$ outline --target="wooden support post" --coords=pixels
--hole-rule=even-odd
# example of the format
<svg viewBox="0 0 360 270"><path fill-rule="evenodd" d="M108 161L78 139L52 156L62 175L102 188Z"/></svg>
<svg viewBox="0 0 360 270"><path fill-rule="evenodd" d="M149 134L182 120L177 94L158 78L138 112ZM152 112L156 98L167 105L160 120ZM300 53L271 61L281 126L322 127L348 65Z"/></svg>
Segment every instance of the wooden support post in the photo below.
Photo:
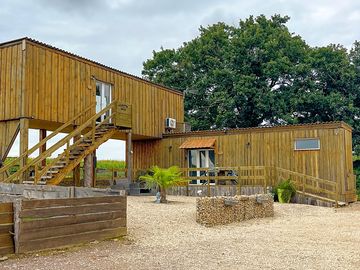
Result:
<svg viewBox="0 0 360 270"><path fill-rule="evenodd" d="M26 152L28 151L28 146L29 120L25 118L21 118L23 119L20 119L20 151L19 155L21 155ZM22 169L25 165L26 167L28 157L26 154L20 161L20 169ZM22 181L26 181L28 179L29 173L28 171L25 171L19 181L19 183L22 183Z"/></svg>
<svg viewBox="0 0 360 270"><path fill-rule="evenodd" d="M94 183L93 175L94 165L94 161L93 154L88 154L84 159L84 187L92 187Z"/></svg>
<svg viewBox="0 0 360 270"><path fill-rule="evenodd" d="M97 164L96 149L92 154L93 161L92 164L93 165L92 168L92 187L96 187L96 170Z"/></svg>
<svg viewBox="0 0 360 270"><path fill-rule="evenodd" d="M127 150L126 158L127 174L128 182L131 183L132 181L132 134L130 130L127 134L127 144L126 142Z"/></svg>
<svg viewBox="0 0 360 270"><path fill-rule="evenodd" d="M39 132L39 142L40 142L46 138L47 134L47 133L46 129L40 129ZM46 151L47 147L46 148L46 143L40 147L39 151L39 155L40 155ZM44 167L46 166L46 159L43 159L41 163L41 166Z"/></svg>
<svg viewBox="0 0 360 270"><path fill-rule="evenodd" d="M16 199L13 204L14 216L14 220L13 218L14 224L14 239L15 253L18 254L19 252L19 241L21 222L20 214L22 210L22 199Z"/></svg>
<svg viewBox="0 0 360 270"><path fill-rule="evenodd" d="M80 164L76 166L73 170L73 178L74 186L80 187L79 186L81 185L80 181L81 183L80 174ZM75 143L77 141L82 137L79 135L75 136L74 137L73 142Z"/></svg>

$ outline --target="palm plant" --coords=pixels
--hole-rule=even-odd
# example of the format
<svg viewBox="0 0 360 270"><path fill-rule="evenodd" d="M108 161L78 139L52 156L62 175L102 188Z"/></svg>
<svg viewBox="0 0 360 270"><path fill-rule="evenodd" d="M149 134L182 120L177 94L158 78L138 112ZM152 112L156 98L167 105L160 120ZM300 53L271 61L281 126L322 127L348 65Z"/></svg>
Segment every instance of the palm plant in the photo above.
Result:
<svg viewBox="0 0 360 270"><path fill-rule="evenodd" d="M158 186L160 193L160 203L165 203L167 202L166 195L166 189L173 186L185 181L181 176L181 174L182 174L180 170L177 166L173 166L166 169L167 168L161 168L157 166L152 166L154 167L151 167L148 174L139 177L140 180L144 180L146 183L146 187L149 188L157 188Z"/></svg>

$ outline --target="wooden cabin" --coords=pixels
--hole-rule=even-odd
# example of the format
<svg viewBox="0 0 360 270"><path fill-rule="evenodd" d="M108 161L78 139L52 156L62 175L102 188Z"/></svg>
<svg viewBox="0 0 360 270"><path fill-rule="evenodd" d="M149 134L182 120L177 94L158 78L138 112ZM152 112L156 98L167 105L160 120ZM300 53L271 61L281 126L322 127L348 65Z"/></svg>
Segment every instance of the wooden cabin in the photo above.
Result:
<svg viewBox="0 0 360 270"><path fill-rule="evenodd" d="M330 122L327 123L234 129L188 132L165 134L162 140L144 141L135 141L133 147L135 172L151 166L155 164L162 167L168 167L175 164L182 168L189 168L186 174L193 177L190 185L201 185L208 183L223 183L227 180L234 180L243 185L251 185L257 182L267 181L274 186L281 179L292 178L311 193L316 192L324 196L328 195L335 199L335 191L339 196L339 200L348 202L356 200L355 178L353 174L352 151L352 128L344 122ZM204 169L200 168L219 168L213 172L213 176ZM327 195L327 190L334 193ZM215 177L215 173L223 174Z"/></svg>
<svg viewBox="0 0 360 270"><path fill-rule="evenodd" d="M59 184L66 175L73 172L75 184L79 185L79 164L84 160L86 166L92 167L94 151L109 139L127 140L127 155L128 177L134 180L139 173L154 165L165 167L176 165L185 170L185 176L191 180L189 185L221 185L229 183L233 185L275 185L280 178L292 178L304 192L347 202L355 200L355 183L352 164L351 127L342 122L261 128L236 129L189 132L184 122L183 93L168 88L29 38L24 38L0 44L0 162L4 162L17 135L20 135L20 152L18 158L0 167L0 180L10 182L20 182L32 184ZM29 129L39 129L39 143L29 149L28 138ZM48 141L61 133L67 134L51 146ZM11 174L8 169L17 164L21 168L15 173ZM58 157L49 159L58 149L64 149ZM39 153L35 158L28 160L27 156ZM94 176L84 175L90 179Z"/></svg>
<svg viewBox="0 0 360 270"><path fill-rule="evenodd" d="M48 151L43 157L32 164L37 171L37 165L44 164L46 159L56 149L46 149L46 141L28 153L28 129L40 129L40 141L45 139L46 131L52 131L56 134L65 132L72 135L59 144L57 148L65 146L71 150L71 141L76 140L92 129L98 134L107 130L96 130L95 126L102 121L107 119L118 128L111 135L107 134L105 139L128 139L128 141L143 139L160 139L165 131L165 122L166 118L176 119L181 124L184 120L183 97L182 93L150 82L140 78L37 41L27 38L23 38L0 44L0 159L4 162L17 134L20 133L20 166L25 168L26 157L35 151L39 150L41 154ZM94 115L102 111L102 115L95 119ZM79 132L72 133L85 124ZM44 179L51 177L48 175L41 175ZM73 152L81 150L78 146ZM110 119L110 114L115 115Z"/></svg>

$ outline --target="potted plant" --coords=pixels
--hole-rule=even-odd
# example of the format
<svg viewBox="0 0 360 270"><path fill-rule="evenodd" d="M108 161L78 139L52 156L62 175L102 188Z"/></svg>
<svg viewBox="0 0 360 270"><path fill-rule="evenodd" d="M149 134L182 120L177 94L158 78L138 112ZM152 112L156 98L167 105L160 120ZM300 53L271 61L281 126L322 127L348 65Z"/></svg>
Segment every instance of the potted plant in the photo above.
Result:
<svg viewBox="0 0 360 270"><path fill-rule="evenodd" d="M294 184L292 183L290 179L289 179L282 181L276 188L276 192L278 199L280 203L289 203L292 197L295 195L296 191Z"/></svg>

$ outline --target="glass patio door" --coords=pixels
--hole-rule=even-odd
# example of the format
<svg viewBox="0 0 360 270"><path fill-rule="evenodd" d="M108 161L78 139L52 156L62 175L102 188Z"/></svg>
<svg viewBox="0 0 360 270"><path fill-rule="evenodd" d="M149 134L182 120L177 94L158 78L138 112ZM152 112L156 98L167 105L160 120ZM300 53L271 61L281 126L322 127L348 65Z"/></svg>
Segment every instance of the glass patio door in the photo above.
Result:
<svg viewBox="0 0 360 270"><path fill-rule="evenodd" d="M112 95L112 85L110 84L99 81L96 81L96 113L100 112L102 110L106 107L111 103ZM109 111L97 118L97 122L100 122L104 120L110 115L110 111Z"/></svg>
<svg viewBox="0 0 360 270"><path fill-rule="evenodd" d="M189 150L188 155L189 165L188 163L189 168L214 168L215 164L215 157L214 150L212 149L193 149ZM194 177L207 176L207 171L202 170L199 170L195 171L191 171L189 172L189 176ZM205 184L208 182L205 180L197 179L196 181L195 179L190 181L190 184L196 184L198 185ZM215 181L209 181L212 185Z"/></svg>

